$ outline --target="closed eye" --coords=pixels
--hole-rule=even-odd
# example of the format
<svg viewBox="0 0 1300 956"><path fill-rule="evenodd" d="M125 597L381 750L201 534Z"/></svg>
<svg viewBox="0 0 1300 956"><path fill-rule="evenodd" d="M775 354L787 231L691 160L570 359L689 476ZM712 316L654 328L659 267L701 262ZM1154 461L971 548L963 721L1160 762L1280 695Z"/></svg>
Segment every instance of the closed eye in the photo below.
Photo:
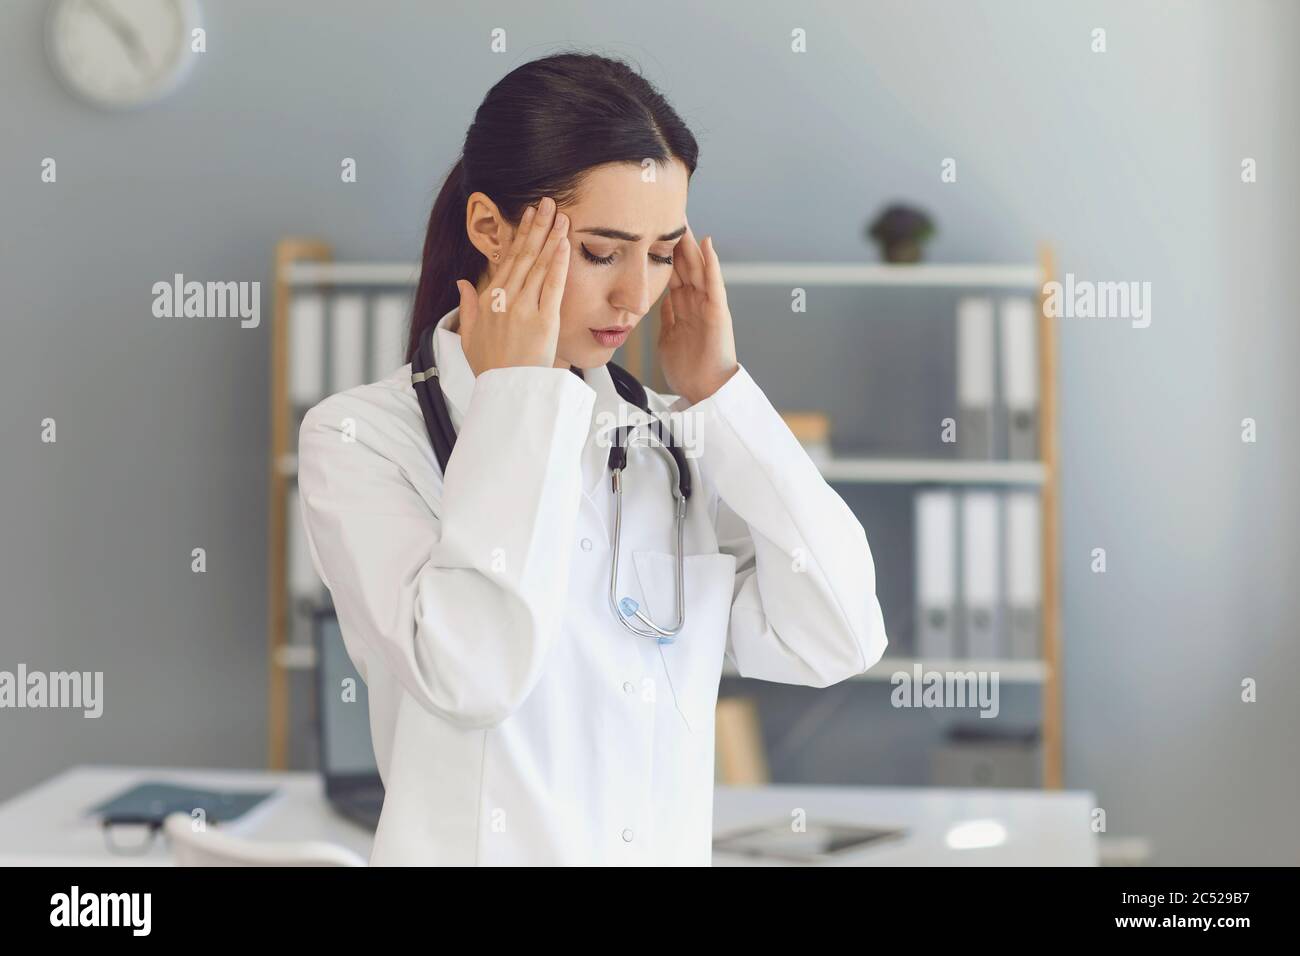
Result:
<svg viewBox="0 0 1300 956"><path fill-rule="evenodd" d="M600 265L606 265L610 264L614 261L615 255L613 252L606 256L595 256L584 244L580 244L580 249L584 257L590 262ZM657 255L650 253L649 258L658 264L669 265L673 264L673 257L670 255L666 257Z"/></svg>

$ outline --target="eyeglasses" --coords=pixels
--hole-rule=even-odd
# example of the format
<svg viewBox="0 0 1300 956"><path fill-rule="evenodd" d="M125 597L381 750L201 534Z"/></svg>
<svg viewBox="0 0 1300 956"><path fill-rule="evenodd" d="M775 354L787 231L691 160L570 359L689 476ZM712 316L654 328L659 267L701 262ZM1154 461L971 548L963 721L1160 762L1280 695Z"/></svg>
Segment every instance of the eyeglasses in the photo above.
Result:
<svg viewBox="0 0 1300 956"><path fill-rule="evenodd" d="M112 819L103 819L101 826L106 846L110 853L121 856L141 856L147 854L154 845L157 834L162 828L162 821L150 818L116 817Z"/></svg>

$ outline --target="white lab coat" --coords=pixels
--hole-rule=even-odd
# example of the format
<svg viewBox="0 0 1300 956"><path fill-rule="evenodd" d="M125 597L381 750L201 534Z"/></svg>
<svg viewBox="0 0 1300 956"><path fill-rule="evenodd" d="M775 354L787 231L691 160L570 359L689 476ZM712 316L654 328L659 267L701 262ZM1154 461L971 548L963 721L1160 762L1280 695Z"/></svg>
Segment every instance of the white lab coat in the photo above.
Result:
<svg viewBox="0 0 1300 956"><path fill-rule="evenodd" d="M368 686L373 744L386 795L370 861L374 864L710 864L714 773L714 713L724 655L748 678L823 687L860 673L880 659L887 644L864 527L822 476L743 366L715 394L693 406L649 391L651 409L682 412L678 431L696 443L685 542L686 623L674 644L634 636L615 620L608 598L613 501L607 464L607 433L623 404L605 367L585 371L585 382L567 369L515 366L474 376L459 343L456 308L439 320L434 354L458 439L443 482L406 364L386 379L332 395L308 411L299 432L299 489L313 564L332 594L348 653ZM661 450L632 443L625 472L619 594L632 596L661 625L674 621L675 544L671 470Z"/></svg>

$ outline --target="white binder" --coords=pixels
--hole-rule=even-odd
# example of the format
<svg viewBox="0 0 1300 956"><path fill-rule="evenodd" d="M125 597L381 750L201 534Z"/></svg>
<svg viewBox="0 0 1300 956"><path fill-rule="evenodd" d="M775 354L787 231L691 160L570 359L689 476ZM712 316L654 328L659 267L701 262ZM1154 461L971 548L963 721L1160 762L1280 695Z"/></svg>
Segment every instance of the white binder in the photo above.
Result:
<svg viewBox="0 0 1300 956"><path fill-rule="evenodd" d="M343 293L333 296L331 304L330 378L329 387L332 392L339 392L365 383L366 361L366 318L364 297L357 293Z"/></svg>
<svg viewBox="0 0 1300 956"><path fill-rule="evenodd" d="M950 660L956 656L955 608L957 591L956 552L956 495L950 490L925 490L917 492L914 498L915 572L916 600L916 656L928 659Z"/></svg>
<svg viewBox="0 0 1300 956"><path fill-rule="evenodd" d="M990 298L966 296L959 300L957 311L957 351L959 411L957 437L958 450L962 458L985 459L993 458L993 418L996 356L995 347L994 303Z"/></svg>
<svg viewBox="0 0 1300 956"><path fill-rule="evenodd" d="M1009 656L1018 659L1039 659L1041 655L1040 629L1041 625L1041 504L1038 494L1031 492L1012 492L1006 498L1007 584L1007 600L1009 620Z"/></svg>
<svg viewBox="0 0 1300 956"><path fill-rule="evenodd" d="M1033 303L1027 296L1004 299L1001 305L1001 358L1002 390L1008 457L1019 460L1032 460L1038 457L1037 440L1038 410L1037 339L1037 317Z"/></svg>
<svg viewBox="0 0 1300 956"><path fill-rule="evenodd" d="M316 293L297 293L292 298L289 309L288 350L288 395L292 405L300 408L311 407L326 395L323 375L325 354L325 308L323 295Z"/></svg>
<svg viewBox="0 0 1300 956"><path fill-rule="evenodd" d="M1006 656L1005 643L1002 637L999 608L1001 593L1000 581L999 508L998 494L990 491L973 491L962 495L962 579L961 610L963 645L965 657L982 660L1000 659Z"/></svg>
<svg viewBox="0 0 1300 956"><path fill-rule="evenodd" d="M405 294L385 293L373 299L371 321L371 364L370 375L372 382L385 378L406 363L405 353L408 312L408 298Z"/></svg>

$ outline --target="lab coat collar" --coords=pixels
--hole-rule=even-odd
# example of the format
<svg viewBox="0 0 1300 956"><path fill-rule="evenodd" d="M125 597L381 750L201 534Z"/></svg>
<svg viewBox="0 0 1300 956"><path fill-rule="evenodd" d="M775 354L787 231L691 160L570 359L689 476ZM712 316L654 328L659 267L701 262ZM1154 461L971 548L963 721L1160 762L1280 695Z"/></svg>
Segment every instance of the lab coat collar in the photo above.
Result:
<svg viewBox="0 0 1300 956"><path fill-rule="evenodd" d="M608 476L607 468L610 440L608 433L620 425L637 420L635 407L625 402L618 393L608 369L601 367L583 370L583 381L596 392L588 438L583 453L583 486L588 496L594 492L603 478ZM459 431L469 405L476 377L464 353L459 332L459 306L444 315L436 325L434 337L434 357L439 369L439 380L448 404L453 426Z"/></svg>
<svg viewBox="0 0 1300 956"><path fill-rule="evenodd" d="M449 408L449 412L455 431L459 432L472 394L475 376L464 354L459 333L459 311L458 307L446 313L436 324L433 344L434 356L439 372L439 381Z"/></svg>

